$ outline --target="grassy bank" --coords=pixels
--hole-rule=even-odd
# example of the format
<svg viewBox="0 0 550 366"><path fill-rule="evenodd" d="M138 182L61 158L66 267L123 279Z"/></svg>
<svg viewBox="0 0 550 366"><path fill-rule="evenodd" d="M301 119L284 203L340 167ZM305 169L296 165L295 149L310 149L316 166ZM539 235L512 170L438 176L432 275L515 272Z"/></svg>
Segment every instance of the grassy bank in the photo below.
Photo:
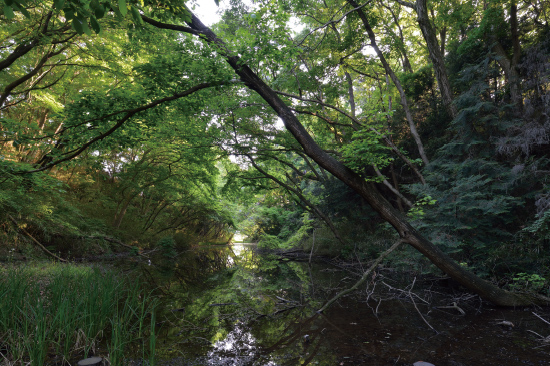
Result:
<svg viewBox="0 0 550 366"><path fill-rule="evenodd" d="M0 354L5 364L25 364L36 365L73 363L81 358L97 355L107 358L112 365L122 365L124 358L129 357L132 350L132 358L140 357L154 361L154 314L156 302L152 296L141 289L139 281L127 279L108 270L83 266L52 264L41 264L18 267L0 267Z"/></svg>

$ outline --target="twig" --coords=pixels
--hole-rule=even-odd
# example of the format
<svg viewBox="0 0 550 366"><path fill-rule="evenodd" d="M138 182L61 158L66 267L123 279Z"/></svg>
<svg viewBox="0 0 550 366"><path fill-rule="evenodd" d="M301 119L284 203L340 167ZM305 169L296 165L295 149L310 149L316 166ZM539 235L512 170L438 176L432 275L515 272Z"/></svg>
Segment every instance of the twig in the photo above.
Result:
<svg viewBox="0 0 550 366"><path fill-rule="evenodd" d="M416 276L413 281L413 283L411 287L411 290L409 290L409 296L415 308L425 323L434 331L438 334L440 333L432 327L419 310L415 302L411 292L416 280Z"/></svg>
<svg viewBox="0 0 550 366"><path fill-rule="evenodd" d="M540 316L534 312L531 313L546 323L550 325L550 322L544 319Z"/></svg>
<svg viewBox="0 0 550 366"><path fill-rule="evenodd" d="M381 281L381 282L392 290L396 290L404 293L408 295L410 295L411 294L411 290L407 291L397 288L394 287L388 284L383 281ZM423 299L421 297L414 293L412 293L412 295L413 295L426 304L428 304L430 303Z"/></svg>
<svg viewBox="0 0 550 366"><path fill-rule="evenodd" d="M309 262L311 265L312 255L314 250L315 240L315 229L313 229L312 244L312 246L309 257Z"/></svg>
<svg viewBox="0 0 550 366"><path fill-rule="evenodd" d="M455 309L461 313L462 315L466 315L465 311L461 308L458 306L456 302L455 303L454 301L452 306L439 306L435 308L442 309Z"/></svg>
<svg viewBox="0 0 550 366"><path fill-rule="evenodd" d="M82 238L93 239L100 239L113 243L118 244L132 250L134 250L138 249L137 247L128 245L117 239L106 236L87 236ZM146 255L137 251L136 254L145 258L149 259L150 258ZM155 249L147 253L151 253L157 250L158 249Z"/></svg>
<svg viewBox="0 0 550 366"><path fill-rule="evenodd" d="M288 300L286 299L275 295L276 298L281 301L285 303L297 303L297 301L292 300Z"/></svg>
<svg viewBox="0 0 550 366"><path fill-rule="evenodd" d="M317 312L320 313L327 309L331 305L341 297L357 289L362 283L366 281L371 272L375 270L380 262L387 256L397 248L404 240L400 239L394 244L390 248L380 255L363 275L353 286L341 292L336 295L322 306Z"/></svg>
<svg viewBox="0 0 550 366"><path fill-rule="evenodd" d="M378 309L382 301L382 298L380 298L375 310L375 315L378 314Z"/></svg>
<svg viewBox="0 0 550 366"><path fill-rule="evenodd" d="M532 333L536 335L542 339L546 339L547 338L539 334L534 331L530 330L527 330L527 331Z"/></svg>

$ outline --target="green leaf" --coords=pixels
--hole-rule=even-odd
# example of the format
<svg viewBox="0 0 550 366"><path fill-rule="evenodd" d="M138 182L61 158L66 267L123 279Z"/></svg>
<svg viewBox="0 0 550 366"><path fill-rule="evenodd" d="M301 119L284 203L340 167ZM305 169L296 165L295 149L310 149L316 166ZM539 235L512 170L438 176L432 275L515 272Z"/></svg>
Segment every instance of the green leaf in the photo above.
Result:
<svg viewBox="0 0 550 366"><path fill-rule="evenodd" d="M82 21L78 18L74 18L72 22L72 25L73 27L76 31L80 35L84 33L83 24L82 26Z"/></svg>
<svg viewBox="0 0 550 366"><path fill-rule="evenodd" d="M101 30L100 24L98 22L95 16L92 15L90 18L90 24L95 33L99 34Z"/></svg>
<svg viewBox="0 0 550 366"><path fill-rule="evenodd" d="M143 24L143 20L142 19L138 9L132 6L131 9L132 15L136 24Z"/></svg>
<svg viewBox="0 0 550 366"><path fill-rule="evenodd" d="M99 0L92 0L90 3L90 9L92 10L96 17L96 20L101 18L103 17L105 13L105 9L104 5L99 2Z"/></svg>
<svg viewBox="0 0 550 366"><path fill-rule="evenodd" d="M99 3L98 7L94 8L94 13L97 19L100 19L104 17L105 13L105 9L104 5L100 4Z"/></svg>
<svg viewBox="0 0 550 366"><path fill-rule="evenodd" d="M11 7L12 3L13 5L13 0L5 0L5 2L4 0L5 4Z"/></svg>
<svg viewBox="0 0 550 366"><path fill-rule="evenodd" d="M182 14L183 21L186 22L190 22L192 21L192 17L190 12L186 10L184 10Z"/></svg>
<svg viewBox="0 0 550 366"><path fill-rule="evenodd" d="M122 16L126 16L127 12L127 7L126 0L118 0L119 10Z"/></svg>
<svg viewBox="0 0 550 366"><path fill-rule="evenodd" d="M22 1L21 4L19 4L17 2L13 2L12 6L9 8L13 8L16 10L20 11L26 18L30 18L30 14L25 7L22 6Z"/></svg>
<svg viewBox="0 0 550 366"><path fill-rule="evenodd" d="M7 5L5 5L4 8L4 14L7 19L13 19L15 15L14 14L12 9L11 6Z"/></svg>
<svg viewBox="0 0 550 366"><path fill-rule="evenodd" d="M64 8L63 11L67 20L73 20L75 17L75 11L71 8Z"/></svg>
<svg viewBox="0 0 550 366"><path fill-rule="evenodd" d="M65 3L65 0L54 0L54 5L56 9L62 9Z"/></svg>
<svg viewBox="0 0 550 366"><path fill-rule="evenodd" d="M91 30L90 29L86 20L84 19L82 19L82 25L83 31L86 35L91 36L92 34Z"/></svg>

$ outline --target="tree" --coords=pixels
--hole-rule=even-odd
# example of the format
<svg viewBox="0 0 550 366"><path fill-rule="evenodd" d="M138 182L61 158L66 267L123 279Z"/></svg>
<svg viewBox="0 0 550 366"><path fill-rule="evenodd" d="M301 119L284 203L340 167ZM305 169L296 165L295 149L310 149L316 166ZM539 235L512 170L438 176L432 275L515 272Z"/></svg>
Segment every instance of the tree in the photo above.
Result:
<svg viewBox="0 0 550 366"><path fill-rule="evenodd" d="M453 104L453 94L447 73L444 58L445 40L444 31L442 31L441 44L438 42L436 32L429 17L427 4L427 0L418 0L413 4L406 1L397 0L399 3L407 7L414 9L417 15L417 19L428 50L429 58L432 63L445 107L451 118L456 117L457 112L456 108Z"/></svg>
<svg viewBox="0 0 550 366"><path fill-rule="evenodd" d="M207 40L219 47L218 51L227 61L247 87L257 92L276 112L284 122L286 127L300 144L305 153L325 169L350 186L366 199L375 210L397 230L403 241L413 246L429 259L438 267L461 284L498 305L511 306L525 305L537 301L547 302L547 300L509 292L499 288L487 281L483 280L459 265L416 231L408 222L406 218L393 208L378 192L372 185L367 183L358 175L321 149L289 108L268 85L263 82L249 67L243 64L238 56L232 53L223 41L199 20L196 16L192 15L191 21L187 22L188 26ZM146 18L145 21L158 27L168 27L167 25ZM181 27L180 31L187 31Z"/></svg>
<svg viewBox="0 0 550 366"><path fill-rule="evenodd" d="M255 92L268 104L283 121L286 128L300 145L303 152L321 167L332 174L360 194L380 216L394 227L403 241L413 246L429 259L439 268L465 286L498 305L513 306L529 304L533 302L548 303L546 298L513 293L504 290L476 276L455 262L439 248L429 241L411 226L403 214L396 210L378 191L373 183L366 181L364 177L343 164L334 153L325 151L304 126L287 103L282 100L277 93L260 78L259 73L266 78L274 76L268 73L277 65L269 55L281 55L283 51L293 52L292 42L282 42L275 47L265 35L259 39L245 38L250 34L244 31L240 34L242 41L231 39L232 44L226 43L211 30L203 25L199 19L187 10L183 19L188 26L167 23L142 15L142 20L155 27L196 35L210 44L208 50L212 50L224 58L242 82L251 90ZM81 152L90 145L118 130L133 115L168 101L178 99L184 95L178 94L173 97L167 97L140 107L133 107L124 118L118 120L111 129L101 134L99 139L95 138L87 140L77 151ZM284 29L277 22L285 17L276 11L265 16L266 24L271 24L276 35ZM359 17L373 45L376 41L370 24L363 11L359 11ZM248 65L248 61L253 61L255 51L265 58L266 62L259 61L256 66L257 73ZM359 6L350 1L349 15L359 10ZM257 42L257 49L247 47L248 41ZM206 83L209 87L221 84ZM57 160L58 163L69 159L62 158ZM210 58L198 56L201 61ZM194 88L188 90L195 92Z"/></svg>

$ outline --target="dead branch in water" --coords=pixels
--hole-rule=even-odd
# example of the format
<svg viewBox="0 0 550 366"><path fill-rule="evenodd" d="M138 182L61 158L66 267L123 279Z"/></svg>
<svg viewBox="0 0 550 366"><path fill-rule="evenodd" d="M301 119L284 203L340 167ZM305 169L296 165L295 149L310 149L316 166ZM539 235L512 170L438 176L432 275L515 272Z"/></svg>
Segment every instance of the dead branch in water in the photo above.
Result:
<svg viewBox="0 0 550 366"><path fill-rule="evenodd" d="M341 297L347 294L352 292L365 282L370 274L375 270L382 260L395 250L404 240L400 239L387 250L379 256L356 283L351 287L347 289L342 291L336 295L322 306L318 311L320 313L327 309L330 306Z"/></svg>

